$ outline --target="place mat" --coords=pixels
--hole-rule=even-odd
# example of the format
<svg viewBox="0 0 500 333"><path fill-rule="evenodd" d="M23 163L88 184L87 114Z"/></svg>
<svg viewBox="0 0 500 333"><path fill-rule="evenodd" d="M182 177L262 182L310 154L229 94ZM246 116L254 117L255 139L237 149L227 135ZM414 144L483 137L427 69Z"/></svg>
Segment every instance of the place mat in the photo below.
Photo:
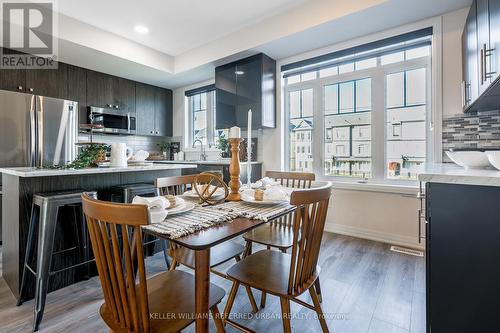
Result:
<svg viewBox="0 0 500 333"><path fill-rule="evenodd" d="M287 202L269 206L260 206L253 204L246 203L241 201L233 201L220 204L212 207L212 209L222 210L223 211L237 214L238 216L253 219L265 221L265 222L270 221L277 217L293 211L294 211L296 207Z"/></svg>
<svg viewBox="0 0 500 333"><path fill-rule="evenodd" d="M151 224L142 228L166 236L171 239L179 238L210 227L234 220L239 215L234 212L215 209L211 207L204 207L198 206L185 214L168 217L163 222Z"/></svg>

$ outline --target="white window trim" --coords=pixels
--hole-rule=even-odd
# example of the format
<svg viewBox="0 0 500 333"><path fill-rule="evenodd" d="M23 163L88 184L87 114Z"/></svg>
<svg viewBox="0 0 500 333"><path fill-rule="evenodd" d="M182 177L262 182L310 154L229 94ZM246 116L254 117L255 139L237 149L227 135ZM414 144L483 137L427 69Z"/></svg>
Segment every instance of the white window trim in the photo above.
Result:
<svg viewBox="0 0 500 333"><path fill-rule="evenodd" d="M427 163L433 162L438 163L442 161L442 117L443 107L442 94L443 90L442 81L442 15L373 34L307 52L289 58L278 60L275 73L278 78L282 77L281 66L321 55L353 47L359 45L429 27L433 28L431 51L431 85L430 89L431 103L431 108L430 120L431 128L426 130L432 133L426 140L432 142L432 147L428 147ZM288 170L288 153L289 145L287 116L285 106L288 102L284 84L280 79L280 88L277 92L277 107L280 112L278 119L278 127L281 133L281 137L286 139L281 141L280 157L282 170ZM379 189L385 187L388 192L401 193L401 186L411 188L418 188L418 182L391 180L387 180L382 183L377 179ZM345 184L349 183L354 188L361 190L368 190L369 182L362 182L358 179L335 177L335 181ZM323 180L332 180L332 176L324 177L321 169L318 179ZM313 138L313 142L320 142L317 138ZM316 131L320 136L322 131ZM372 157L374 154L372 149Z"/></svg>
<svg viewBox="0 0 500 333"><path fill-rule="evenodd" d="M214 146L214 129L215 125L214 123L215 111L214 104L215 90L208 92L206 101L207 105L206 111L207 125L207 148ZM187 131L185 147L188 149L192 147L194 140L194 134L193 127L194 123L193 110L192 96L186 97L187 109L187 122L186 131Z"/></svg>

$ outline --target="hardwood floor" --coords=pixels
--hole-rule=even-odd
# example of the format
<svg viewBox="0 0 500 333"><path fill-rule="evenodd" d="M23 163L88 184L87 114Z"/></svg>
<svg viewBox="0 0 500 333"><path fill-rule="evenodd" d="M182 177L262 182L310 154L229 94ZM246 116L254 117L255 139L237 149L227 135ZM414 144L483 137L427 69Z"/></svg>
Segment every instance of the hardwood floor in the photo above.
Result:
<svg viewBox="0 0 500 333"><path fill-rule="evenodd" d="M331 332L340 333L418 333L425 332L425 259L389 251L389 245L325 232L321 249L320 264L322 271L320 276L323 295L323 308ZM102 297L98 277L49 293L43 319L39 332L67 332L78 333L109 332L98 314L98 309L102 302ZM268 295L266 308L253 315L244 288L240 288L232 313L234 319L258 332L282 332L282 323L279 317L280 306L278 298ZM3 279L0 279L0 333L31 332L33 308L33 301L26 302L20 307L15 307L15 300ZM297 332L322 332L313 312L292 302L292 331ZM147 275L153 275L165 269L163 258L160 253L146 260ZM231 286L230 282L212 274L212 281L224 288L228 294ZM182 332L194 332L193 324ZM260 292L254 291L257 303L259 303ZM227 332L240 332L228 326ZM231 266L232 262L224 264L224 270ZM215 327L211 321L211 332L215 332ZM225 298L220 306L221 312L225 303ZM310 301L305 293L303 300Z"/></svg>

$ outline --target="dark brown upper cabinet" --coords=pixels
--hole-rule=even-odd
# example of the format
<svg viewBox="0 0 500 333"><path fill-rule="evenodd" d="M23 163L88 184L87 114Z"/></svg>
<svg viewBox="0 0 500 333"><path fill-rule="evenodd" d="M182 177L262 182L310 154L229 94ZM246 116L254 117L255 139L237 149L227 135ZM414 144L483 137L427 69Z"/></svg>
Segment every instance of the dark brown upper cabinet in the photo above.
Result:
<svg viewBox="0 0 500 333"><path fill-rule="evenodd" d="M14 91L25 92L26 88L26 70L22 69L2 69L0 77L0 89L5 90Z"/></svg>
<svg viewBox="0 0 500 333"><path fill-rule="evenodd" d="M64 63L58 63L58 69L30 69L26 70L26 92L49 97L60 98L67 98L67 65Z"/></svg>
<svg viewBox="0 0 500 333"><path fill-rule="evenodd" d="M136 83L136 106L137 128L137 134L143 135L162 136L172 136L172 112L173 108L172 101L172 91L170 90L148 85L141 83Z"/></svg>
<svg viewBox="0 0 500 333"><path fill-rule="evenodd" d="M500 0L474 0L471 6L463 33L462 38L463 81L462 86L462 103L464 111L477 111L496 110L500 108L500 81L499 77L500 71Z"/></svg>
<svg viewBox="0 0 500 333"><path fill-rule="evenodd" d="M68 78L66 83L67 89L67 99L70 100L75 101L79 103L79 123L83 124L87 122L87 114L86 110L87 104L86 98L87 84L86 78L87 74L87 70L76 66L67 65Z"/></svg>
<svg viewBox="0 0 500 333"><path fill-rule="evenodd" d="M173 101L172 90L160 88L156 87L155 96L155 108L156 130L156 135L165 136L172 136L173 132Z"/></svg>
<svg viewBox="0 0 500 333"><path fill-rule="evenodd" d="M58 98L67 98L67 72L68 64L58 62L56 69L4 69L0 70L0 89L40 95ZM8 53L13 51L6 49L1 49Z"/></svg>
<svg viewBox="0 0 500 333"><path fill-rule="evenodd" d="M254 129L263 128L276 128L276 111L275 106L276 84L275 80L276 62L265 54L261 53L256 55L231 63L215 68L215 75L216 97L216 129L224 129L236 126L246 129L247 125L247 120L248 110L252 109L252 126Z"/></svg>
<svg viewBox="0 0 500 333"><path fill-rule="evenodd" d="M93 106L118 109L131 113L135 112L135 82L129 80L98 72L92 71L87 71L87 104Z"/></svg>
<svg viewBox="0 0 500 333"><path fill-rule="evenodd" d="M136 133L140 135L154 135L156 130L155 125L155 87L146 84L140 83L136 83L136 118L137 128Z"/></svg>

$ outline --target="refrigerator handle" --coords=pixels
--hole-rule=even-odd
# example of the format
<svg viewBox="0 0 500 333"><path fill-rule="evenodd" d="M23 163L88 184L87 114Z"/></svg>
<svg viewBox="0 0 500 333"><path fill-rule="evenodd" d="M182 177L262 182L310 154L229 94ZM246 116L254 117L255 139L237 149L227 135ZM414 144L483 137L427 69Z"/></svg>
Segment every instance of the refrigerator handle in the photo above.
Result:
<svg viewBox="0 0 500 333"><path fill-rule="evenodd" d="M37 159L36 157L37 163L36 161L38 167L43 167L43 145L44 147L43 138L43 109L44 105L42 96L34 96L37 100L36 106L37 138L37 147L36 151Z"/></svg>
<svg viewBox="0 0 500 333"><path fill-rule="evenodd" d="M36 125L37 127L36 114L35 115L36 110L35 97L33 94L31 97L29 118L30 120L30 144L29 159L29 163L31 167L37 166L37 161L38 159L36 155L37 145L37 136Z"/></svg>

